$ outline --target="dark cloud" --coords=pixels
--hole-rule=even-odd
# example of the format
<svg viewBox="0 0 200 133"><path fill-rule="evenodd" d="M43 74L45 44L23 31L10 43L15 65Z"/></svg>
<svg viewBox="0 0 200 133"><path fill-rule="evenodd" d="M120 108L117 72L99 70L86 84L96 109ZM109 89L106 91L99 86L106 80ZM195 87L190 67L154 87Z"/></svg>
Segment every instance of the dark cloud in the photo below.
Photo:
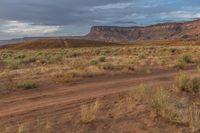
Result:
<svg viewBox="0 0 200 133"><path fill-rule="evenodd" d="M95 19L102 17L102 14L98 14L90 10L92 7L105 5L109 4L113 4L119 2L128 2L131 0L7 0L5 1L0 1L0 18L3 19L13 20L24 21L38 24L57 25L66 25L80 23L86 23Z"/></svg>
<svg viewBox="0 0 200 133"><path fill-rule="evenodd" d="M57 26L61 26L58 31L55 32L55 34L68 35L73 34L82 34L88 31L90 26L95 25L118 25L122 26L141 25L145 25L152 24L158 22L165 22L168 20L172 21L183 20L199 17L200 7L199 9L200 3L196 0L136 0L1 0L0 3L0 36L17 36L15 35L8 35L8 33L4 34L3 30L4 30L10 26L5 24L9 21L15 21L23 23L31 24L25 27L31 28L31 25L41 25ZM15 29L19 29L24 26L16 26L15 24ZM34 27L38 29L39 27L33 26Z"/></svg>

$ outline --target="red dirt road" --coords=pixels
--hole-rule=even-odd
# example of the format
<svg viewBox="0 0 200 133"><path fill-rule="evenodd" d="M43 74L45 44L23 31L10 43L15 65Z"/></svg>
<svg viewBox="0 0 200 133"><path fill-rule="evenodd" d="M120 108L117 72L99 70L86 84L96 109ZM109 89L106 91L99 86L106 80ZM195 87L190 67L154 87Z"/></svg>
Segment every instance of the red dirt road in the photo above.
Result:
<svg viewBox="0 0 200 133"><path fill-rule="evenodd" d="M117 76L96 78L79 82L75 84L63 86L55 87L51 86L47 86L46 89L42 89L30 90L15 92L8 94L1 95L0 102L0 118L1 124L5 124L14 121L23 122L27 120L31 117L37 117L38 115L42 115L42 117L49 117L58 115L64 113L73 113L79 111L81 104L90 102L92 99L107 96L111 96L114 94L122 93L131 89L129 88L135 87L142 83L154 86L163 85L169 85L173 83L174 76L176 75L177 71L174 70L170 71L162 71L150 74L146 74L134 76L135 75L125 76ZM194 75L196 74L196 70L191 68L185 71Z"/></svg>

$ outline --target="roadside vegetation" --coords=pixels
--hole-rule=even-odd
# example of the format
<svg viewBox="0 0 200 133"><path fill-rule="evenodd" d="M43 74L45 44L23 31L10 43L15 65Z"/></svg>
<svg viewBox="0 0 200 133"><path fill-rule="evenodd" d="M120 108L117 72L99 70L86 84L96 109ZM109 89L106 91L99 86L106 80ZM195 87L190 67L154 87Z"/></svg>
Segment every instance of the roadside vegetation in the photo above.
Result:
<svg viewBox="0 0 200 133"><path fill-rule="evenodd" d="M200 128L200 115L199 100L198 98L190 99L190 95L183 95L182 91L189 93L191 92L183 90L182 89L185 85L182 84L185 79L191 81L190 85L194 83L192 78L188 77L186 73L179 73L176 78L179 78L174 83L181 91L177 92L173 86L166 87L162 86L158 87L154 87L142 84L137 87L132 88L128 93L119 95L118 100L114 102L102 102L103 99L99 100L93 100L93 102L84 103L80 105L80 114L72 115L71 113L70 117L63 117L55 122L55 120L50 121L49 119L41 119L37 118L34 122L36 126L30 127L30 125L22 123L17 125L16 129L19 133L31 131L43 131L44 133L48 132L53 131L54 127L59 121L63 122L64 120L66 123L66 131L70 130L68 127L77 129L76 126L81 127L81 130L87 131L89 127L93 126L98 123L98 126L106 121L117 121L125 119L132 120L135 116L130 115L137 110L141 111L141 106L143 111L148 112L143 119L147 119L158 124L162 121L163 122L181 127L183 132L194 133L199 132ZM10 126L7 130L13 131ZM145 112L139 112L141 114ZM198 80L198 85L200 82ZM75 129L72 130L75 131Z"/></svg>
<svg viewBox="0 0 200 133"><path fill-rule="evenodd" d="M199 63L199 55L200 48L196 46L192 47L178 46L171 47L161 46L147 46L143 47L137 46L128 46L124 47L112 47L90 48L80 48L58 49L36 50L0 50L0 82L1 86L0 89L11 88L17 88L17 82L38 82L43 83L44 81L53 82L60 83L58 82L66 83L84 78L92 77L100 75L104 75L126 73L139 73L146 72L151 73L151 69L160 69L173 68L184 69L189 66Z"/></svg>
<svg viewBox="0 0 200 133"><path fill-rule="evenodd" d="M93 103L90 105L82 105L81 108L81 121L86 124L93 122L97 116L97 114L100 108L100 103L97 99L97 101Z"/></svg>
<svg viewBox="0 0 200 133"><path fill-rule="evenodd" d="M175 84L177 88L181 91L189 92L198 93L200 90L200 77L192 77L188 74L183 72L181 72L177 74L175 80L176 83Z"/></svg>

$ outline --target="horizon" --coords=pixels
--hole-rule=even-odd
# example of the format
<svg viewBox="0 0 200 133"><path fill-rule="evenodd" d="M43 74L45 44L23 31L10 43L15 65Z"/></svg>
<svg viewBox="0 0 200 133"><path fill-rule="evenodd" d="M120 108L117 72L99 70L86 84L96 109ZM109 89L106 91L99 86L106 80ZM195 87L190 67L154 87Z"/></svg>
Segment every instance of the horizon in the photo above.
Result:
<svg viewBox="0 0 200 133"><path fill-rule="evenodd" d="M0 4L0 40L8 40L17 38L32 37L45 37L68 36L79 36L87 34L92 26L100 25L105 26L119 26L123 27L138 26L146 26L159 23L172 22L176 22L189 21L200 18L200 9L199 7L200 3L194 0L189 1L185 0L140 0L142 1L134 0L104 0L100 1L94 0L88 0L84 1L78 0L71 1L59 0L57 2L44 0L37 0L33 1L29 0L8 0L6 1L1 1Z"/></svg>
<svg viewBox="0 0 200 133"><path fill-rule="evenodd" d="M194 19L183 21L166 22L157 23L148 25L138 26L139 25L131 26L113 26L109 25L111 26L107 25L109 26L99 25L95 25L90 27L90 31L91 29L93 27L117 27L124 28L139 27L145 27L152 26L160 24L165 24L169 23L167 24L180 23L185 23L199 20L200 22L200 18L194 18ZM81 37L88 34L90 32L89 30L88 32L82 35L71 35L67 36L63 35L62 37L62 35L48 36L32 36L28 37L28 36L21 37L8 39L5 39L1 40L0 38L0 41L7 41L18 40L22 39L37 38L35 39L40 38L56 38L71 37Z"/></svg>

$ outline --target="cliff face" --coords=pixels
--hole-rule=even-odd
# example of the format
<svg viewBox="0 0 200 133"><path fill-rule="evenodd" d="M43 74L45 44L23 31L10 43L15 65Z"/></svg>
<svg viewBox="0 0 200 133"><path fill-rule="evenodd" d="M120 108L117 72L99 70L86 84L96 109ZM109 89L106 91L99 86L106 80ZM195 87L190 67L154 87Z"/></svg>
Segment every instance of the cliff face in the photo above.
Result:
<svg viewBox="0 0 200 133"><path fill-rule="evenodd" d="M165 23L159 24L143 27L123 27L103 26L96 26L92 27L90 32L86 37L86 38L94 40L106 41L113 42L129 42L141 40L163 40L182 39L200 39L200 20L196 20L194 21L179 23Z"/></svg>

